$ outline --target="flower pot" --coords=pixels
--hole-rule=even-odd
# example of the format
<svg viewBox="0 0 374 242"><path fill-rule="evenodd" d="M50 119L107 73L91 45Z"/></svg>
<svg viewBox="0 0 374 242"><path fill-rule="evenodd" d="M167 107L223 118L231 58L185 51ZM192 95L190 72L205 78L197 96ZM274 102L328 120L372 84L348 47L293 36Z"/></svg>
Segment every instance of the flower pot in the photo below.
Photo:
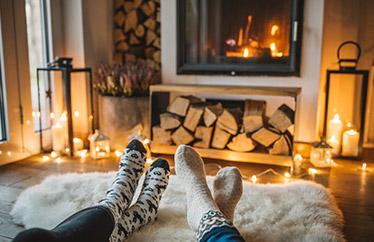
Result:
<svg viewBox="0 0 374 242"><path fill-rule="evenodd" d="M123 150L127 145L129 136L133 133L135 128L141 125L143 129L141 133L145 136L149 138L149 97L122 97L104 96L100 96L99 101L99 124L101 132L109 137L112 150Z"/></svg>

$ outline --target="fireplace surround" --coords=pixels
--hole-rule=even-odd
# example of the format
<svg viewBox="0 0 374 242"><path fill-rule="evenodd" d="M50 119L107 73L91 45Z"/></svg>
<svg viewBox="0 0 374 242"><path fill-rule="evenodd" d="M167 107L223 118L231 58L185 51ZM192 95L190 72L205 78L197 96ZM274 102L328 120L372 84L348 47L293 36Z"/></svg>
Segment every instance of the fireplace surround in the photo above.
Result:
<svg viewBox="0 0 374 242"><path fill-rule="evenodd" d="M268 75L299 76L300 70L303 5L303 0L233 0L229 1L217 0L177 0L177 74L215 74L238 75Z"/></svg>

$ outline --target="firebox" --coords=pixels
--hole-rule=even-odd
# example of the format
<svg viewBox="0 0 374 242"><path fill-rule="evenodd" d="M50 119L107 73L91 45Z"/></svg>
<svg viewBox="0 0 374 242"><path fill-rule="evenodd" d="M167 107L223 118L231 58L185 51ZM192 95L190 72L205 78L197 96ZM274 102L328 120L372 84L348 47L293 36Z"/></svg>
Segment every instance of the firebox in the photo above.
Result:
<svg viewBox="0 0 374 242"><path fill-rule="evenodd" d="M303 0L178 0L177 5L177 74L216 74L239 75L275 75L298 76L300 71L302 24Z"/></svg>

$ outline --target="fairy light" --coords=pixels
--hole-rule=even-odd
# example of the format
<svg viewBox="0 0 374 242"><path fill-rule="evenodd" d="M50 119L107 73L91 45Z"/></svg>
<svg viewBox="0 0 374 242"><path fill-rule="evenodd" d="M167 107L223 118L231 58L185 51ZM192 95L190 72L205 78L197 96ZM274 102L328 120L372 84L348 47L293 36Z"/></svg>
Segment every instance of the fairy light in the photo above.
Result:
<svg viewBox="0 0 374 242"><path fill-rule="evenodd" d="M147 164L152 164L153 161L152 158L147 158L146 161Z"/></svg>
<svg viewBox="0 0 374 242"><path fill-rule="evenodd" d="M284 177L289 178L291 177L291 174L289 172L285 172L284 175Z"/></svg>
<svg viewBox="0 0 374 242"><path fill-rule="evenodd" d="M50 118L53 119L57 118L56 117L55 113L53 112L50 113Z"/></svg>
<svg viewBox="0 0 374 242"><path fill-rule="evenodd" d="M0 154L1 156L3 152L0 150Z"/></svg>
<svg viewBox="0 0 374 242"><path fill-rule="evenodd" d="M52 158L56 158L58 156L56 152L54 151L52 151L50 155Z"/></svg>
<svg viewBox="0 0 374 242"><path fill-rule="evenodd" d="M120 157L122 154L122 152L118 150L115 150L115 153L116 157Z"/></svg>
<svg viewBox="0 0 374 242"><path fill-rule="evenodd" d="M143 144L146 145L150 143L150 141L147 137L145 140L144 138Z"/></svg>
<svg viewBox="0 0 374 242"><path fill-rule="evenodd" d="M363 162L365 163L363 163L361 168L363 172L366 172L367 170L367 163Z"/></svg>
<svg viewBox="0 0 374 242"><path fill-rule="evenodd" d="M45 154L42 158L42 162L43 160L45 162L50 160L50 157L46 155Z"/></svg>
<svg viewBox="0 0 374 242"><path fill-rule="evenodd" d="M87 156L87 150L85 149L83 150L78 151L78 155L81 159L85 159Z"/></svg>
<svg viewBox="0 0 374 242"><path fill-rule="evenodd" d="M74 111L74 115L77 119L80 115L79 111Z"/></svg>
<svg viewBox="0 0 374 242"><path fill-rule="evenodd" d="M65 148L65 152L68 153L70 152L70 148Z"/></svg>
<svg viewBox="0 0 374 242"><path fill-rule="evenodd" d="M55 162L59 164L60 163L62 162L62 158L61 157L57 157L55 161Z"/></svg>
<svg viewBox="0 0 374 242"><path fill-rule="evenodd" d="M11 156L12 154L11 150L10 152L9 150L7 153L8 156Z"/></svg>
<svg viewBox="0 0 374 242"><path fill-rule="evenodd" d="M252 183L256 183L257 181L257 176L256 175L252 175L251 179Z"/></svg>
<svg viewBox="0 0 374 242"><path fill-rule="evenodd" d="M31 121L30 123L30 120L26 120L26 124L29 125L30 125Z"/></svg>
<svg viewBox="0 0 374 242"><path fill-rule="evenodd" d="M317 169L313 168L309 168L308 170L308 174L311 175L313 175L317 174L318 170L317 172Z"/></svg>

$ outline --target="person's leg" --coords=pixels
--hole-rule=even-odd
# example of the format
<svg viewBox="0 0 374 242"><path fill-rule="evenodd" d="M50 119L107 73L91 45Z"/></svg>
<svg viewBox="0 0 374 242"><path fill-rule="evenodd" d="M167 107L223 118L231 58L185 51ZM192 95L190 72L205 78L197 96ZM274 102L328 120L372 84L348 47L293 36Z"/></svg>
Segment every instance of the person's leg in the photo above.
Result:
<svg viewBox="0 0 374 242"><path fill-rule="evenodd" d="M118 221L118 223L112 234L111 241L123 241L134 232L156 220L157 217L159 204L163 193L168 185L170 171L169 166L167 161L163 159L158 159L151 165L146 174L142 190L138 198L136 203L129 208Z"/></svg>
<svg viewBox="0 0 374 242"><path fill-rule="evenodd" d="M245 241L229 220L223 215L211 194L207 184L203 161L200 156L192 147L184 145L179 146L175 155L175 166L177 178L184 180L186 185L187 209L187 219L190 226L195 232L199 241ZM237 177L236 172L229 172ZM228 199L234 201L239 199ZM239 188L233 187L233 189L241 189ZM223 202L224 200L219 201Z"/></svg>
<svg viewBox="0 0 374 242"><path fill-rule="evenodd" d="M98 242L108 241L112 233L118 222L118 218L122 217L123 212L127 209L131 202L140 177L142 175L146 158L146 150L139 140L134 140L130 142L121 158L119 170L111 187L106 194L106 198L101 201L97 206L92 207L82 210L71 216L52 230L46 230L37 228L26 230L17 235L13 242L42 242L46 241L53 242L81 242L83 241Z"/></svg>

